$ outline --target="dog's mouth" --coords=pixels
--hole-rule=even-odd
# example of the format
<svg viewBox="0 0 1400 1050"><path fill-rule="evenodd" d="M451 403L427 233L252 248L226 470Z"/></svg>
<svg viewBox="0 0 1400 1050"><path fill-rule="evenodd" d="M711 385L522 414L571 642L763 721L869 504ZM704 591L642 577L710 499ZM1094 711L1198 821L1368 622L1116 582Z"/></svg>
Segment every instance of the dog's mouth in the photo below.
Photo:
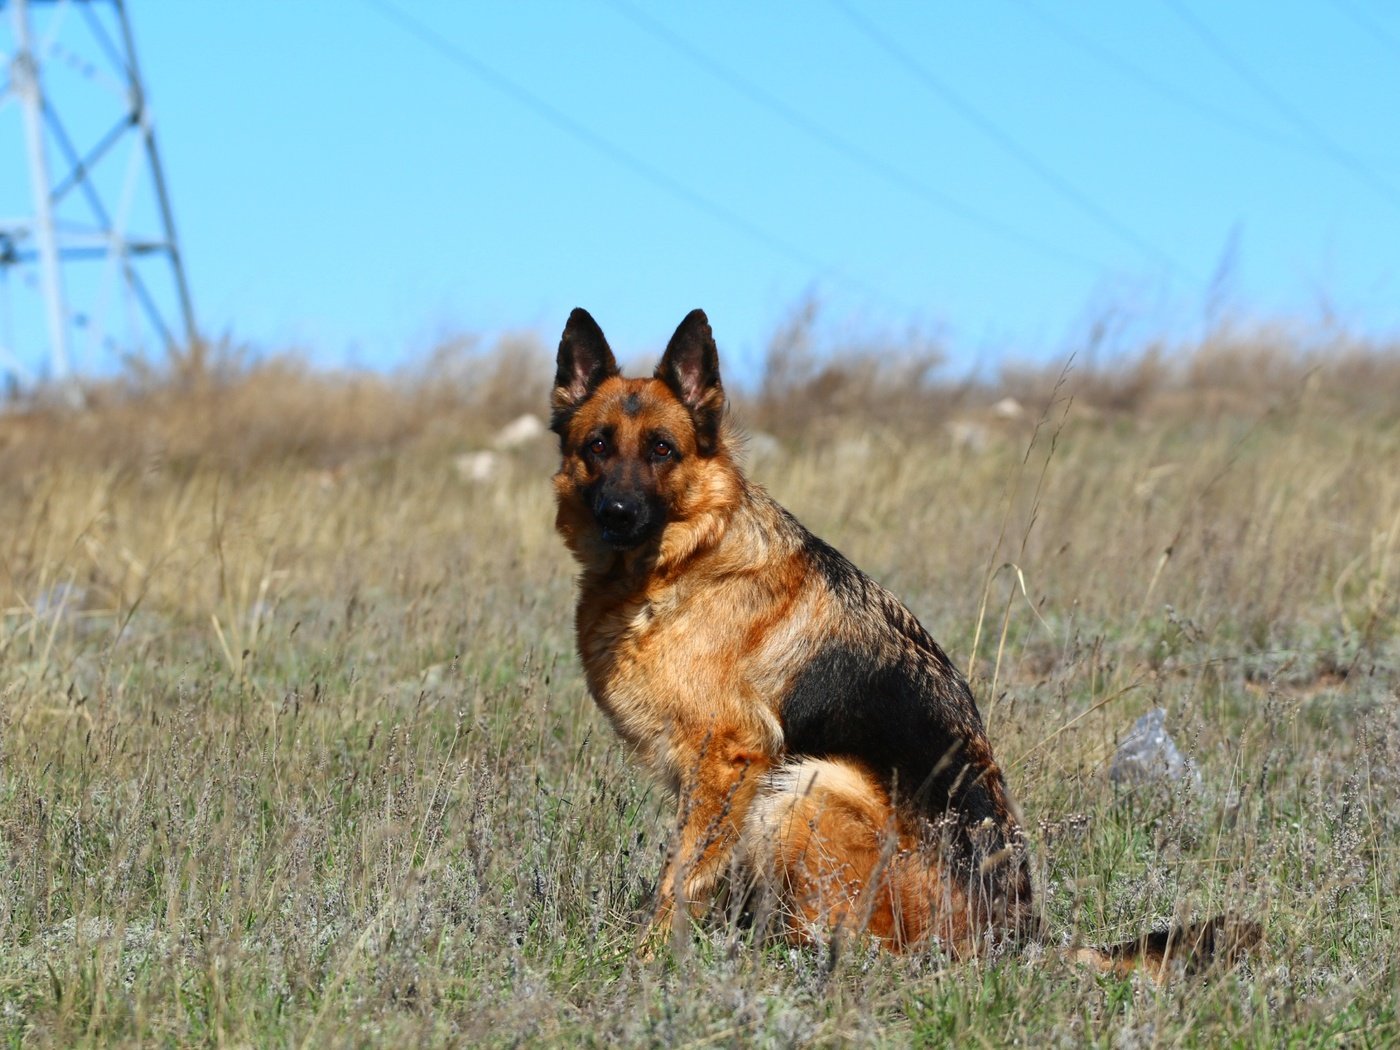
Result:
<svg viewBox="0 0 1400 1050"><path fill-rule="evenodd" d="M656 531L650 522L635 526L618 528L600 524L599 535L604 544L617 551L631 550L644 544Z"/></svg>

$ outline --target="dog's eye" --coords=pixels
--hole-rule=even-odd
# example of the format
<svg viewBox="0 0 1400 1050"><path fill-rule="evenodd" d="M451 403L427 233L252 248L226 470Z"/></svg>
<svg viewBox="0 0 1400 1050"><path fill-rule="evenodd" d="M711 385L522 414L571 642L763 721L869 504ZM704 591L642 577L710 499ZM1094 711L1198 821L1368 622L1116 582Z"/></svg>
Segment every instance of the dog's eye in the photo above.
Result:
<svg viewBox="0 0 1400 1050"><path fill-rule="evenodd" d="M673 450L670 444L664 441L658 440L653 443L651 451L653 458L659 460L666 460L672 457Z"/></svg>
<svg viewBox="0 0 1400 1050"><path fill-rule="evenodd" d="M589 442L587 447L589 452L596 456L601 456L605 454L607 450L607 442L602 438L596 438Z"/></svg>

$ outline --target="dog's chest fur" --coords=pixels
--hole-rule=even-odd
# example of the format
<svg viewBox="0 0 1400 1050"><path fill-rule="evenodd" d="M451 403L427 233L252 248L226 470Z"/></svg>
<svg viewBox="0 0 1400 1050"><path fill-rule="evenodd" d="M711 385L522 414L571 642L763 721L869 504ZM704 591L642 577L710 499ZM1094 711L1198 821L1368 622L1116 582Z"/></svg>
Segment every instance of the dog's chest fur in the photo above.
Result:
<svg viewBox="0 0 1400 1050"><path fill-rule="evenodd" d="M628 595L603 582L594 592L586 582L581 591L576 623L578 643L591 694L616 730L668 784L675 785L677 771L670 768L671 740L678 737L694 740L713 734L747 739L756 750L775 758L783 751L783 734L777 714L778 694L788 674L786 666L802 654L794 649L790 659L772 659L771 643L747 648L736 645L754 626L744 594L754 587L754 581L730 578L707 579L700 573L689 573L678 583L655 583Z"/></svg>

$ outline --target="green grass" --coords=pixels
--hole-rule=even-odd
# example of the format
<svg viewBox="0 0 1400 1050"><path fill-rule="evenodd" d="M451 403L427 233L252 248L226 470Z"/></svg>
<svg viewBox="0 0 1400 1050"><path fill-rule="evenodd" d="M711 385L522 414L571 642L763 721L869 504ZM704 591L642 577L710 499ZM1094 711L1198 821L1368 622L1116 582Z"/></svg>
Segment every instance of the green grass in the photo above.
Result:
<svg viewBox="0 0 1400 1050"><path fill-rule="evenodd" d="M0 1033L12 1045L817 1045L1386 1046L1400 1040L1395 945L1400 942L1400 418L1321 376L1248 409L1127 413L1053 404L1044 426L993 423L980 451L959 446L936 422L853 414L845 423L786 429L754 470L807 523L900 593L973 677L995 746L1026 816L1052 941L970 966L856 949L838 955L760 943L715 915L676 958L644 965L632 951L669 835L668 803L633 766L585 694L572 643L572 567L552 531L549 447L512 452L494 482L464 482L452 462L490 430L466 397L337 386L253 371L211 395L223 409L117 402L86 417L81 440L61 412L0 420ZM1175 916L1202 917L1228 907L1265 923L1268 948L1235 971L1158 986L1094 975L1058 959L1058 944L1121 940ZM1159 705L1202 782L1117 791L1104 774L1115 745L1139 714ZM259 382L281 391L271 414Z"/></svg>

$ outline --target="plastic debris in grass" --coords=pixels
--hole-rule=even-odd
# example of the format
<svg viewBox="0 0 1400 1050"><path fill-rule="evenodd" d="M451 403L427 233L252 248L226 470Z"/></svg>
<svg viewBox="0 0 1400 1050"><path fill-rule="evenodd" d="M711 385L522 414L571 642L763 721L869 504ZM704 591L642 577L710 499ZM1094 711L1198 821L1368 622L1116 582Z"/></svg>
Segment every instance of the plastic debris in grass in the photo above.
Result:
<svg viewBox="0 0 1400 1050"><path fill-rule="evenodd" d="M56 583L36 595L30 604L35 617L41 619L53 617L71 617L82 611L88 598L86 589L70 581Z"/></svg>
<svg viewBox="0 0 1400 1050"><path fill-rule="evenodd" d="M1165 728L1166 712L1164 708L1155 708L1139 718L1117 749L1109 765L1109 780L1115 784L1129 786L1145 784L1157 781L1178 781L1185 779L1198 786L1200 782L1200 774L1195 764L1182 755Z"/></svg>

